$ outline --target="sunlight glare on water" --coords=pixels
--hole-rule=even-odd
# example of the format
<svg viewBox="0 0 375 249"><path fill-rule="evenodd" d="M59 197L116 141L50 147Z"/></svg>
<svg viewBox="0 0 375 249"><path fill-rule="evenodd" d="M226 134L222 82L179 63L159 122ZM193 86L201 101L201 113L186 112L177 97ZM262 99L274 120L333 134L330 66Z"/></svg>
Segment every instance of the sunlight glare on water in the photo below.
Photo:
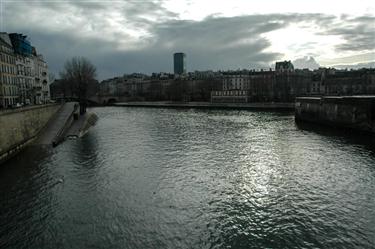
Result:
<svg viewBox="0 0 375 249"><path fill-rule="evenodd" d="M99 121L83 139L69 140L55 148L47 150L37 147L31 147L0 167L0 190L1 198L0 221L0 248L250 248L374 248L375 240L375 150L372 142L361 137L343 134L338 132L295 126L293 114L283 113L218 110L187 110L107 107L91 109L99 116Z"/></svg>

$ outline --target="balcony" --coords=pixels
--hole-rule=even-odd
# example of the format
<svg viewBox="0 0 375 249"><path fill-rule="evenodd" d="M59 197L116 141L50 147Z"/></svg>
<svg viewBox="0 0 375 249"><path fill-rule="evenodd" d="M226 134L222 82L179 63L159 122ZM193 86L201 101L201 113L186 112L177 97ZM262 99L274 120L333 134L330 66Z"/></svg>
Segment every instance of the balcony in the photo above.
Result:
<svg viewBox="0 0 375 249"><path fill-rule="evenodd" d="M42 90L42 86L38 85L34 85L33 88L33 89L37 91L41 91Z"/></svg>

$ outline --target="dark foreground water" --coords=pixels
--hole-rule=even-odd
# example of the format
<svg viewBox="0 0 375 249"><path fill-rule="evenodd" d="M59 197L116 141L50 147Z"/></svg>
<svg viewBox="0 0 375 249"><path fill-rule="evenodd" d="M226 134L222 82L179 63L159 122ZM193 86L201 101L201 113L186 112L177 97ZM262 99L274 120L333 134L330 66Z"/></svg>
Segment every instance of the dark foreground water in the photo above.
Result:
<svg viewBox="0 0 375 249"><path fill-rule="evenodd" d="M255 248L375 248L375 151L372 141L363 136L355 136L307 127L296 127L292 114L285 114L239 111L213 111L133 108L95 108L100 119L97 125L81 140L70 140L49 151L41 148L32 148L0 167L0 248Z"/></svg>

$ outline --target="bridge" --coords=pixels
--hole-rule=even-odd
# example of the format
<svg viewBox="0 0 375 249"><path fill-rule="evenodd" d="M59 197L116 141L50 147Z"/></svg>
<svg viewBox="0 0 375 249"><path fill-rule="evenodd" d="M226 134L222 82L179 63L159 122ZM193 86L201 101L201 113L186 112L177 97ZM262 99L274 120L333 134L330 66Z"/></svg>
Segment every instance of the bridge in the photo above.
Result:
<svg viewBox="0 0 375 249"><path fill-rule="evenodd" d="M128 99L128 97L121 96L103 95L94 95L96 96L92 96L85 100L87 101L89 105L108 105L119 102L126 102ZM74 96L69 96L67 97L55 97L54 100L59 101L71 101L80 102L80 100L78 97Z"/></svg>
<svg viewBox="0 0 375 249"><path fill-rule="evenodd" d="M105 105L112 104L118 102L126 102L128 99L128 97L122 96L103 95L102 95L97 95L95 96L89 97L88 101L94 104Z"/></svg>

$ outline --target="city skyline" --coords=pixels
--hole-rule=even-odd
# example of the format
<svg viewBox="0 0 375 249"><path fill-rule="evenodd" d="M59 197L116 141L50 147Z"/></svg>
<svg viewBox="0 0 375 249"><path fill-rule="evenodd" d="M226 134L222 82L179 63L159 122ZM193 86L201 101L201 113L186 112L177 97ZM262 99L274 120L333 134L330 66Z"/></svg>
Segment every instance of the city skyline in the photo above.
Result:
<svg viewBox="0 0 375 249"><path fill-rule="evenodd" d="M373 62L375 58L375 29L374 4L370 1L361 1L361 6L352 1L332 1L328 4L322 1L303 3L285 1L281 4L276 1L264 1L260 2L237 1L212 5L209 1L74 1L1 1L1 31L25 33L44 55L52 72L56 74L60 71L65 61L75 55L85 56L97 66L99 80L133 72L149 73L154 72L172 72L173 68L172 53L182 51L190 56L187 71L202 70L222 70L242 68L266 68L272 66L275 61L284 60L292 60L297 65L312 67Z"/></svg>

